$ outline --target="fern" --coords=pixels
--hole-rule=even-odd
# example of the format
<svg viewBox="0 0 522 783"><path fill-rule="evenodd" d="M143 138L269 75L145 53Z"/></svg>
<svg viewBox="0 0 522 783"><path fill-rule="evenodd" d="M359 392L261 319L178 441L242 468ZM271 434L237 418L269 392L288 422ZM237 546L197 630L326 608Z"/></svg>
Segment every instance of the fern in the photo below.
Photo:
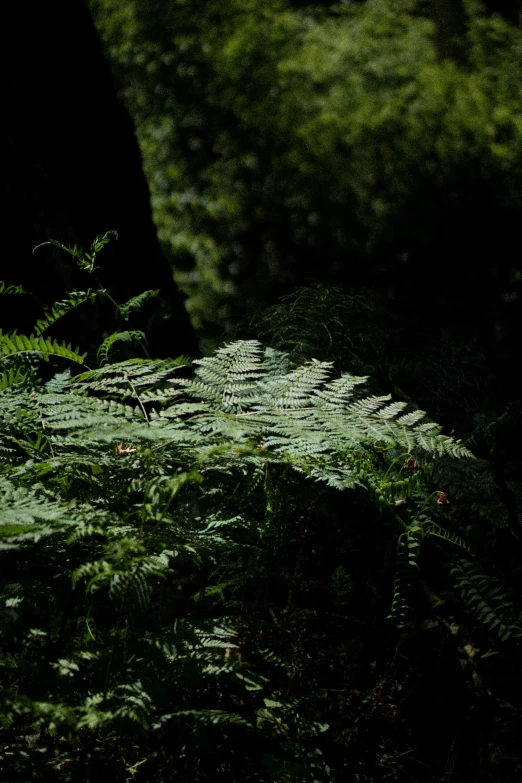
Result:
<svg viewBox="0 0 522 783"><path fill-rule="evenodd" d="M496 633L503 642L513 636L522 638L522 626L513 617L514 609L512 600L508 592L498 579L485 574L475 561L467 559L460 559L455 562L450 570L455 585L461 592L466 604L473 612L477 620L491 631Z"/></svg>
<svg viewBox="0 0 522 783"><path fill-rule="evenodd" d="M66 252L74 261L78 268L91 274L97 269L97 257L100 251L113 239L118 239L117 231L111 230L102 235L95 238L91 245L89 253L75 246L68 246L57 240L51 239L36 246L33 250L33 254L41 247L48 245L54 246Z"/></svg>
<svg viewBox="0 0 522 783"><path fill-rule="evenodd" d="M216 351L216 356L202 359L195 362L198 367L194 379L186 382L185 387L189 395L205 402L214 403L217 408L227 412L243 410L248 400L255 393L257 381L264 375L260 360L261 354L261 347L257 341L239 341Z"/></svg>
<svg viewBox="0 0 522 783"><path fill-rule="evenodd" d="M369 353L373 357L378 356L384 346L386 332L378 322L377 314L383 308L370 291L346 291L332 285L318 284L313 286L299 288L292 294L281 298L278 304L266 309L252 319L252 327L259 336L275 348L287 352L293 364L301 364L313 356L325 360L332 360L339 365L360 371L368 368L367 358Z"/></svg>
<svg viewBox="0 0 522 783"><path fill-rule="evenodd" d="M54 356L66 359L70 361L82 364L86 354L80 355L77 351L73 351L70 346L67 346L40 336L29 337L13 333L6 335L0 335L0 362L5 361L7 357L11 358L15 356L19 357L27 354L32 355L36 355L46 360Z"/></svg>
<svg viewBox="0 0 522 783"><path fill-rule="evenodd" d="M74 309L88 302L93 302L104 292L94 291L88 291L86 292L73 292L65 299L59 302L55 302L51 307L47 309L43 317L37 321L34 331L38 337L61 318Z"/></svg>
<svg viewBox="0 0 522 783"><path fill-rule="evenodd" d="M136 312L139 312L150 299L157 298L159 294L159 289L155 290L148 290L132 298L125 303L119 305L119 312L126 322L128 321L131 315Z"/></svg>
<svg viewBox="0 0 522 783"><path fill-rule="evenodd" d="M27 294L27 291L20 285L7 285L4 281L0 281L0 294L13 295L20 295Z"/></svg>
<svg viewBox="0 0 522 783"><path fill-rule="evenodd" d="M408 525L405 531L399 535L397 543L397 562L395 571L393 596L391 610L389 618L398 621L402 621L406 619L410 609L409 597L412 590L413 582L417 577L418 563L418 557L423 533L422 528L415 520L412 524Z"/></svg>
<svg viewBox="0 0 522 783"><path fill-rule="evenodd" d="M145 335L142 331L136 330L129 331L128 330L111 334L105 339L99 349L97 354L100 364L107 363L111 349L118 343L129 343L136 342L146 353L146 339Z"/></svg>
<svg viewBox="0 0 522 783"><path fill-rule="evenodd" d="M279 350L288 352L292 364L301 364L312 357L335 362L338 371L349 369L354 372L371 376L373 390L385 389L410 402L422 405L427 401L438 410L478 408L480 401L480 391L488 387L488 374L484 354L477 341L466 339L459 342L454 339L451 328L438 334L427 329L423 322L413 325L408 312L406 319L398 319L396 310L388 299L371 290L350 289L319 283L306 287L301 287L251 319L250 328L267 343Z"/></svg>
<svg viewBox="0 0 522 783"><path fill-rule="evenodd" d="M325 718L323 689L310 673L318 611L331 601L338 615L359 602L357 542L366 535L371 543L364 557L377 560L380 551L396 547L397 559L391 615L396 619L406 619L426 540L445 540L445 548L469 548L464 536L437 512L432 477L437 464L471 463L469 450L418 411L407 411L404 403L366 392L367 377L346 373L337 375L331 362L312 360L295 367L288 355L253 340L235 342L198 361L187 378L190 360L130 359L109 365L111 347L124 337L112 335L99 350L102 366L72 375L69 368L42 384L17 363L5 369L0 408L0 624L4 678L0 707L4 746L12 748L1 772L8 775L35 763L20 736L46 736L40 753L46 770L52 766L58 780L87 778L99 754L114 763L114 779L125 780L144 758L151 777L197 779L200 767L181 760L184 753L200 760L201 741L226 756L232 735L246 746L262 745L269 771L263 778L328 780L327 735L335 730ZM2 358L66 358L73 364L83 357L39 335L29 338L11 335L1 337ZM466 571L454 576L487 625L516 636L517 624L508 618L507 596L490 594L486 605L496 613L492 620L475 598L481 578ZM259 775L261 759L254 750L241 774ZM212 762L211 779L230 779L229 770ZM321 549L330 536L334 542L323 562ZM80 262L94 267L95 249Z"/></svg>
<svg viewBox="0 0 522 783"><path fill-rule="evenodd" d="M0 393L15 386L23 386L27 379L28 375L27 371L25 371L20 367L12 367L0 376Z"/></svg>

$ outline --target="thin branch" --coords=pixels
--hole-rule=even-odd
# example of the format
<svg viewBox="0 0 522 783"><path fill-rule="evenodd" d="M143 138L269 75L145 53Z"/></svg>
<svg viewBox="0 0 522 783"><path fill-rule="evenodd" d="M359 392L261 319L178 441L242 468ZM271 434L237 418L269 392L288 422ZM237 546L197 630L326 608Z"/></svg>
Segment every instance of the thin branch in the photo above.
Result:
<svg viewBox="0 0 522 783"><path fill-rule="evenodd" d="M139 395L136 389L129 376L126 374L125 376L131 387L138 401L144 416L146 420L148 425L150 426L150 421L148 415Z"/></svg>

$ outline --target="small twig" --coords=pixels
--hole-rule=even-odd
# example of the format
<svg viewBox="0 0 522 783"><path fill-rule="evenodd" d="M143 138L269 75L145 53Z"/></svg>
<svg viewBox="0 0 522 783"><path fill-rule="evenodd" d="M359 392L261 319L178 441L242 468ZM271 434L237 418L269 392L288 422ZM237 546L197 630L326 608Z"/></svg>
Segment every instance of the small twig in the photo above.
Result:
<svg viewBox="0 0 522 783"><path fill-rule="evenodd" d="M144 416L146 420L148 425L150 426L150 421L148 415L144 406L135 387L130 379L130 377L126 374L126 378L130 385L138 401Z"/></svg>
<svg viewBox="0 0 522 783"><path fill-rule="evenodd" d="M170 440L165 443L161 444L158 446L152 448L151 450L152 452L160 450L175 442L176 442L177 439L174 439Z"/></svg>
<svg viewBox="0 0 522 783"><path fill-rule="evenodd" d="M42 411L39 405L39 414L42 427L43 431L46 432L46 428L45 423ZM50 449L52 457L55 458L55 455L51 439L46 435Z"/></svg>

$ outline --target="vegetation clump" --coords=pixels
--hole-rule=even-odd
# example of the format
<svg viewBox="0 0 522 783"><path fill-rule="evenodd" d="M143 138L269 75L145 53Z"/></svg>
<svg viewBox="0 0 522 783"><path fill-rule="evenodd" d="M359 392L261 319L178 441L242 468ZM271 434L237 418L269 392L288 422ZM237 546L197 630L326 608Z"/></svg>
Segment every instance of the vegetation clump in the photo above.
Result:
<svg viewBox="0 0 522 783"><path fill-rule="evenodd" d="M414 779L435 782L433 751L420 745L409 710L422 699L433 709L439 696L424 683L418 647L432 643L432 664L464 704L488 700L489 687L477 663L479 637L487 645L517 645L522 631L509 586L483 569L480 547L461 523L458 487L488 476L467 447L407 403L365 393L366 377L333 372L332 362L314 359L295 364L287 353L252 340L238 340L193 363L185 357L157 360L147 357L145 335L132 336L132 315L152 292L118 307L127 328L103 341L96 368L85 368L83 354L44 335L70 309L104 291L101 286L87 293L75 292L50 308L30 336L7 334L0 336L0 665L0 766L3 780L85 781L109 775L116 781L223 780L305 781ZM110 237L96 239L90 254L66 247L73 261L95 275L94 257ZM441 743L458 727L459 716L435 732ZM111 357L131 345L144 355Z"/></svg>

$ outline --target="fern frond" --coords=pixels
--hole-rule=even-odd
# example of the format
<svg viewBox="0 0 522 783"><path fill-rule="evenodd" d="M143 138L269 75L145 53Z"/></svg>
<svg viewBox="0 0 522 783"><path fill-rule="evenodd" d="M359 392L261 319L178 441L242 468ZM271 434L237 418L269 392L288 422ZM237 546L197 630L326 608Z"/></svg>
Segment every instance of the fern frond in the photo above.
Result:
<svg viewBox="0 0 522 783"><path fill-rule="evenodd" d="M145 334L139 330L128 330L113 333L106 338L98 349L97 356L100 364L104 364L108 362L109 353L114 346L119 343L129 343L136 342L143 349L147 342Z"/></svg>
<svg viewBox="0 0 522 783"><path fill-rule="evenodd" d="M263 367L267 377L280 377L286 375L292 368L288 354L274 349L266 345L263 352Z"/></svg>
<svg viewBox="0 0 522 783"><path fill-rule="evenodd" d="M119 311L124 320L128 321L131 314L138 312L142 309L148 301L154 298L157 298L159 294L159 289L154 290L148 290L134 297L133 297L123 304L119 304Z"/></svg>
<svg viewBox="0 0 522 783"><path fill-rule="evenodd" d="M29 293L20 285L7 285L4 281L0 281L0 294L15 295L21 295Z"/></svg>
<svg viewBox="0 0 522 783"><path fill-rule="evenodd" d="M368 380L367 376L360 377L345 373L340 378L332 380L325 384L322 389L316 389L313 395L313 399L316 406L326 410L335 410L341 412L345 412L357 388L365 384Z"/></svg>
<svg viewBox="0 0 522 783"><path fill-rule="evenodd" d="M308 364L291 371L284 376L267 379L264 385L264 393L261 399L261 404L266 408L281 409L310 407L311 395L327 380L332 364L313 360Z"/></svg>
<svg viewBox="0 0 522 783"><path fill-rule="evenodd" d="M0 336L0 362L7 357L29 354L36 355L42 358L47 359L54 356L66 359L82 365L86 354L80 355L77 351L73 351L71 347L45 338L41 336L34 336L28 337L24 335L19 335L15 333Z"/></svg>
<svg viewBox="0 0 522 783"><path fill-rule="evenodd" d="M456 587L460 589L465 602L472 611L479 622L499 636L503 642L513 636L522 637L522 627L515 622L513 602L507 590L498 579L486 574L480 569L479 565L471 560L460 559L455 562L450 570Z"/></svg>
<svg viewBox="0 0 522 783"><path fill-rule="evenodd" d="M194 362L197 367L194 378L183 382L188 395L213 404L220 410L227 411L241 411L256 393L259 380L264 376L264 370L262 364L262 350L260 344L254 340L248 341L239 341L218 349L215 356L205 358Z"/></svg>
<svg viewBox="0 0 522 783"><path fill-rule="evenodd" d="M33 250L33 254L41 247L48 245L54 246L66 252L75 262L79 269L92 273L96 268L96 262L98 253L110 242L112 238L118 239L118 233L113 230L108 230L105 234L95 238L91 245L90 252L86 252L76 246L67 245L57 240L51 239L36 246Z"/></svg>
<svg viewBox="0 0 522 783"><path fill-rule="evenodd" d="M48 498L39 497L32 492L28 498L26 490L25 497L21 497L21 492L15 490L0 498L1 517L0 524L1 549L7 549L18 548L24 544L36 543L44 537L55 535L63 526L63 530L71 521L73 512L71 507L60 501L50 502Z"/></svg>
<svg viewBox="0 0 522 783"><path fill-rule="evenodd" d="M445 529L433 521L425 518L423 523L425 534L445 540L456 546L460 547L469 553L471 552L470 546L459 536L451 531Z"/></svg>
<svg viewBox="0 0 522 783"><path fill-rule="evenodd" d="M51 307L47 309L43 317L37 321L34 331L37 337L39 336L57 321L71 311L76 308L87 302L94 302L103 292L90 290L86 292L71 292L66 299L54 303Z"/></svg>
<svg viewBox="0 0 522 783"><path fill-rule="evenodd" d="M15 386L22 386L26 380L28 375L27 371L24 372L23 368L19 367L12 367L0 376L0 393Z"/></svg>
<svg viewBox="0 0 522 783"><path fill-rule="evenodd" d="M422 534L422 528L415 523L410 526L399 536L397 544L397 563L395 571L393 597L389 618L398 621L404 621L408 616L410 609L410 604L409 600L414 580L417 578L418 558Z"/></svg>

